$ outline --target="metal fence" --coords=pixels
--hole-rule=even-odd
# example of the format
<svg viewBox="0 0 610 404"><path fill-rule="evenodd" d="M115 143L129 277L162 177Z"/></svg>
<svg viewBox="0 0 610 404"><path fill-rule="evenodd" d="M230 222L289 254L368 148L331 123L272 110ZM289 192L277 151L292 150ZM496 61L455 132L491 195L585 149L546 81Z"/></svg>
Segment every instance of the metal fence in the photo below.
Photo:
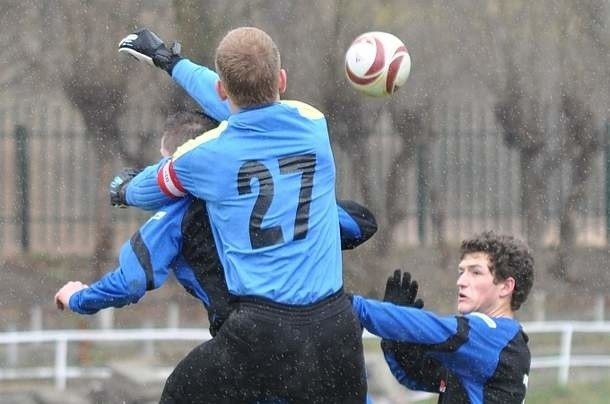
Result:
<svg viewBox="0 0 610 404"><path fill-rule="evenodd" d="M77 364L72 365L68 364L68 344L84 341L99 342L168 341L204 341L211 338L208 329L134 329L132 330L60 330L36 332L18 332L0 333L0 345L5 345L8 350L17 350L20 344L31 344L50 343L54 344L53 366L40 366L25 368L0 367L0 380L41 379L54 379L56 389L65 390L67 378L109 378L112 372L106 367L84 367ZM600 368L610 368L610 356L607 352L607 345L600 344L601 351L593 346L590 354L573 354L573 334L599 335L606 338L610 336L610 322L534 322L523 324L523 328L529 335L538 334L560 334L559 346L550 348L550 353L541 355L534 352L531 365L533 376L536 369L557 369L557 384L564 386L568 384L570 369L577 367ZM158 372L160 383L169 375L170 368L164 367ZM378 338L365 331L363 339Z"/></svg>
<svg viewBox="0 0 610 404"><path fill-rule="evenodd" d="M110 179L98 179L94 143L88 136L77 113L49 106L23 107L18 106L10 110L0 110L0 163L2 192L0 196L0 253L28 250L53 254L70 253L90 253L94 245L95 190L99 180L108 183ZM477 231L489 228L523 236L523 217L520 204L521 193L519 156L516 151L507 147L489 109L476 110L468 106L446 107L434 120L436 139L424 148L418 148L417 164L404 173L405 192L402 198L407 214L401 234L403 244L416 244L432 240L431 221L426 192L433 187L443 197L447 212L446 240L458 240ZM595 156L587 187L587 197L578 209L577 234L579 242L590 245L603 245L607 243L610 210L608 182L610 154L607 146ZM544 233L548 240L556 240L560 207L569 185L567 161L559 169L549 173L545 201L546 227ZM390 136L379 135L370 157L378 193L384 195L383 182L395 144ZM112 209L118 247L147 215L135 209ZM350 162L341 150L336 150L340 195L357 199L355 181L346 172ZM137 130L159 131L159 119L138 119ZM610 137L610 127L599 129L606 138Z"/></svg>

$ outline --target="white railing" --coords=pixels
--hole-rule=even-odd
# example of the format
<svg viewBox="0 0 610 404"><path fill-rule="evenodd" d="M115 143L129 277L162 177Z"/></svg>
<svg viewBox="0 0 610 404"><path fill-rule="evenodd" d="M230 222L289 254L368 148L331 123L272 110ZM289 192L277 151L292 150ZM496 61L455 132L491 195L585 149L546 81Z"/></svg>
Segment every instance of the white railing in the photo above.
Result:
<svg viewBox="0 0 610 404"><path fill-rule="evenodd" d="M79 378L83 377L106 378L111 376L111 370L107 368L82 368L68 365L68 343L86 341L106 341L110 342L129 341L204 341L210 339L211 335L207 329L175 329L88 330L62 330L27 332L14 332L0 333L0 345L7 345L8 356L11 356L10 350L17 350L18 344L55 343L54 367L0 368L0 380L37 379L54 379L57 390L65 390L67 378ZM610 336L610 322L532 322L523 324L525 331L530 335L548 333L561 335L559 355L532 357L532 368L558 368L557 380L560 385L567 385L570 367L610 367L610 355L572 355L572 338L574 333L595 333ZM160 368L158 372L160 381L169 375L171 368ZM366 331L362 338L378 338Z"/></svg>

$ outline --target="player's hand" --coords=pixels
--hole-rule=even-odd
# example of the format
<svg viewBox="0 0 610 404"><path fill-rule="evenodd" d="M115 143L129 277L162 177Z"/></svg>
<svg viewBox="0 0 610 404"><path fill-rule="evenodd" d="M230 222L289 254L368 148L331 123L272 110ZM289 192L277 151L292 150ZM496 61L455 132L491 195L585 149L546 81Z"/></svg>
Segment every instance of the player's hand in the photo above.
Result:
<svg viewBox="0 0 610 404"><path fill-rule="evenodd" d="M112 206L124 207L128 206L126 199L126 187L129 182L138 174L142 171L142 169L130 168L125 168L115 176L112 180L110 184L109 192L110 196L110 202Z"/></svg>
<svg viewBox="0 0 610 404"><path fill-rule="evenodd" d="M71 281L66 283L63 287L59 289L54 298L55 303L58 309L63 310L67 307L69 307L69 302L72 295L77 292L88 287L89 286L78 281Z"/></svg>
<svg viewBox="0 0 610 404"><path fill-rule="evenodd" d="M418 289L418 285L417 281L411 279L410 273L405 271L401 278L401 270L399 269L394 271L393 275L388 278L384 296L384 301L393 303L398 305L423 309L424 304L423 300L417 297Z"/></svg>
<svg viewBox="0 0 610 404"><path fill-rule="evenodd" d="M176 42L169 48L164 44L162 39L156 34L148 29L144 28L134 32L128 35L119 42L119 52L128 54L139 60L158 67L166 71L171 75L173 68L178 61L182 59L180 55L180 44Z"/></svg>

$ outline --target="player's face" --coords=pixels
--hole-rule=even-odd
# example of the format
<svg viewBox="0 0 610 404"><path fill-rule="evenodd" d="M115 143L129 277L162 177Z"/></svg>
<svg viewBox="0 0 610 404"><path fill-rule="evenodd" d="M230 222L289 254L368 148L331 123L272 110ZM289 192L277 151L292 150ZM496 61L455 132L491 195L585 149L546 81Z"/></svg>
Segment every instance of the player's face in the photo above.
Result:
<svg viewBox="0 0 610 404"><path fill-rule="evenodd" d="M466 254L459 264L457 285L458 287L458 295L457 308L459 313L464 314L472 312L480 312L489 315L497 313L500 308L500 297L502 293L501 283L494 283L494 277L489 268L490 262L488 255L485 253L474 253Z"/></svg>

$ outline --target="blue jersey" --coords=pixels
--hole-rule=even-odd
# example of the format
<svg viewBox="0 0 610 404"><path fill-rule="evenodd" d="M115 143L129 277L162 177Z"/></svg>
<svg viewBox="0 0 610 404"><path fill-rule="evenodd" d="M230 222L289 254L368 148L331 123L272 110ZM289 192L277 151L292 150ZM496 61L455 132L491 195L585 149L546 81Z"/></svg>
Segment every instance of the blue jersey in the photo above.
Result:
<svg viewBox="0 0 610 404"><path fill-rule="evenodd" d="M216 128L183 145L159 170L154 184L151 170L142 172L127 188L128 203L138 202L141 207L165 194L168 198L182 196L187 192L206 201L214 235L225 271L229 290L238 296L257 296L287 304L311 304L331 295L342 287L342 268L338 219L336 214L335 187L335 168L325 118L318 110L304 103L285 101L240 111L230 116ZM228 109L211 90L217 79L216 73L183 59L176 65L172 74L212 117L221 120Z"/></svg>
<svg viewBox="0 0 610 404"><path fill-rule="evenodd" d="M172 272L177 280L190 294L199 299L208 311L210 329L213 333L228 316L231 310L231 297L226 286L224 275L211 234L204 203L189 197L168 205L154 215L122 246L119 258L119 267L85 289L72 295L69 304L71 310L83 314L91 314L108 307L119 307L136 302L148 291L162 286Z"/></svg>
<svg viewBox="0 0 610 404"><path fill-rule="evenodd" d="M396 350L384 349L386 360L392 372L400 383L412 389L440 393L439 403L523 403L526 391L531 358L527 343L527 337L516 320L504 317L491 318L481 313L471 313L467 315L442 317L427 311L366 299L360 296L353 296L353 307L363 326L372 333L388 341L408 344L405 355L396 355Z"/></svg>
<svg viewBox="0 0 610 404"><path fill-rule="evenodd" d="M122 247L119 259L119 267L85 289L76 293L70 298L69 305L71 310L82 314L91 314L108 307L118 307L137 302L147 291L161 287L172 271L178 281L188 292L201 301L207 310L210 324L210 330L213 335L232 310L232 297L228 291L225 279L211 231L204 202L188 197L168 205L149 219ZM369 239L376 231L377 227L375 219L371 212L359 204L349 201L339 201L338 215L341 222L341 239L345 249L354 248Z"/></svg>

